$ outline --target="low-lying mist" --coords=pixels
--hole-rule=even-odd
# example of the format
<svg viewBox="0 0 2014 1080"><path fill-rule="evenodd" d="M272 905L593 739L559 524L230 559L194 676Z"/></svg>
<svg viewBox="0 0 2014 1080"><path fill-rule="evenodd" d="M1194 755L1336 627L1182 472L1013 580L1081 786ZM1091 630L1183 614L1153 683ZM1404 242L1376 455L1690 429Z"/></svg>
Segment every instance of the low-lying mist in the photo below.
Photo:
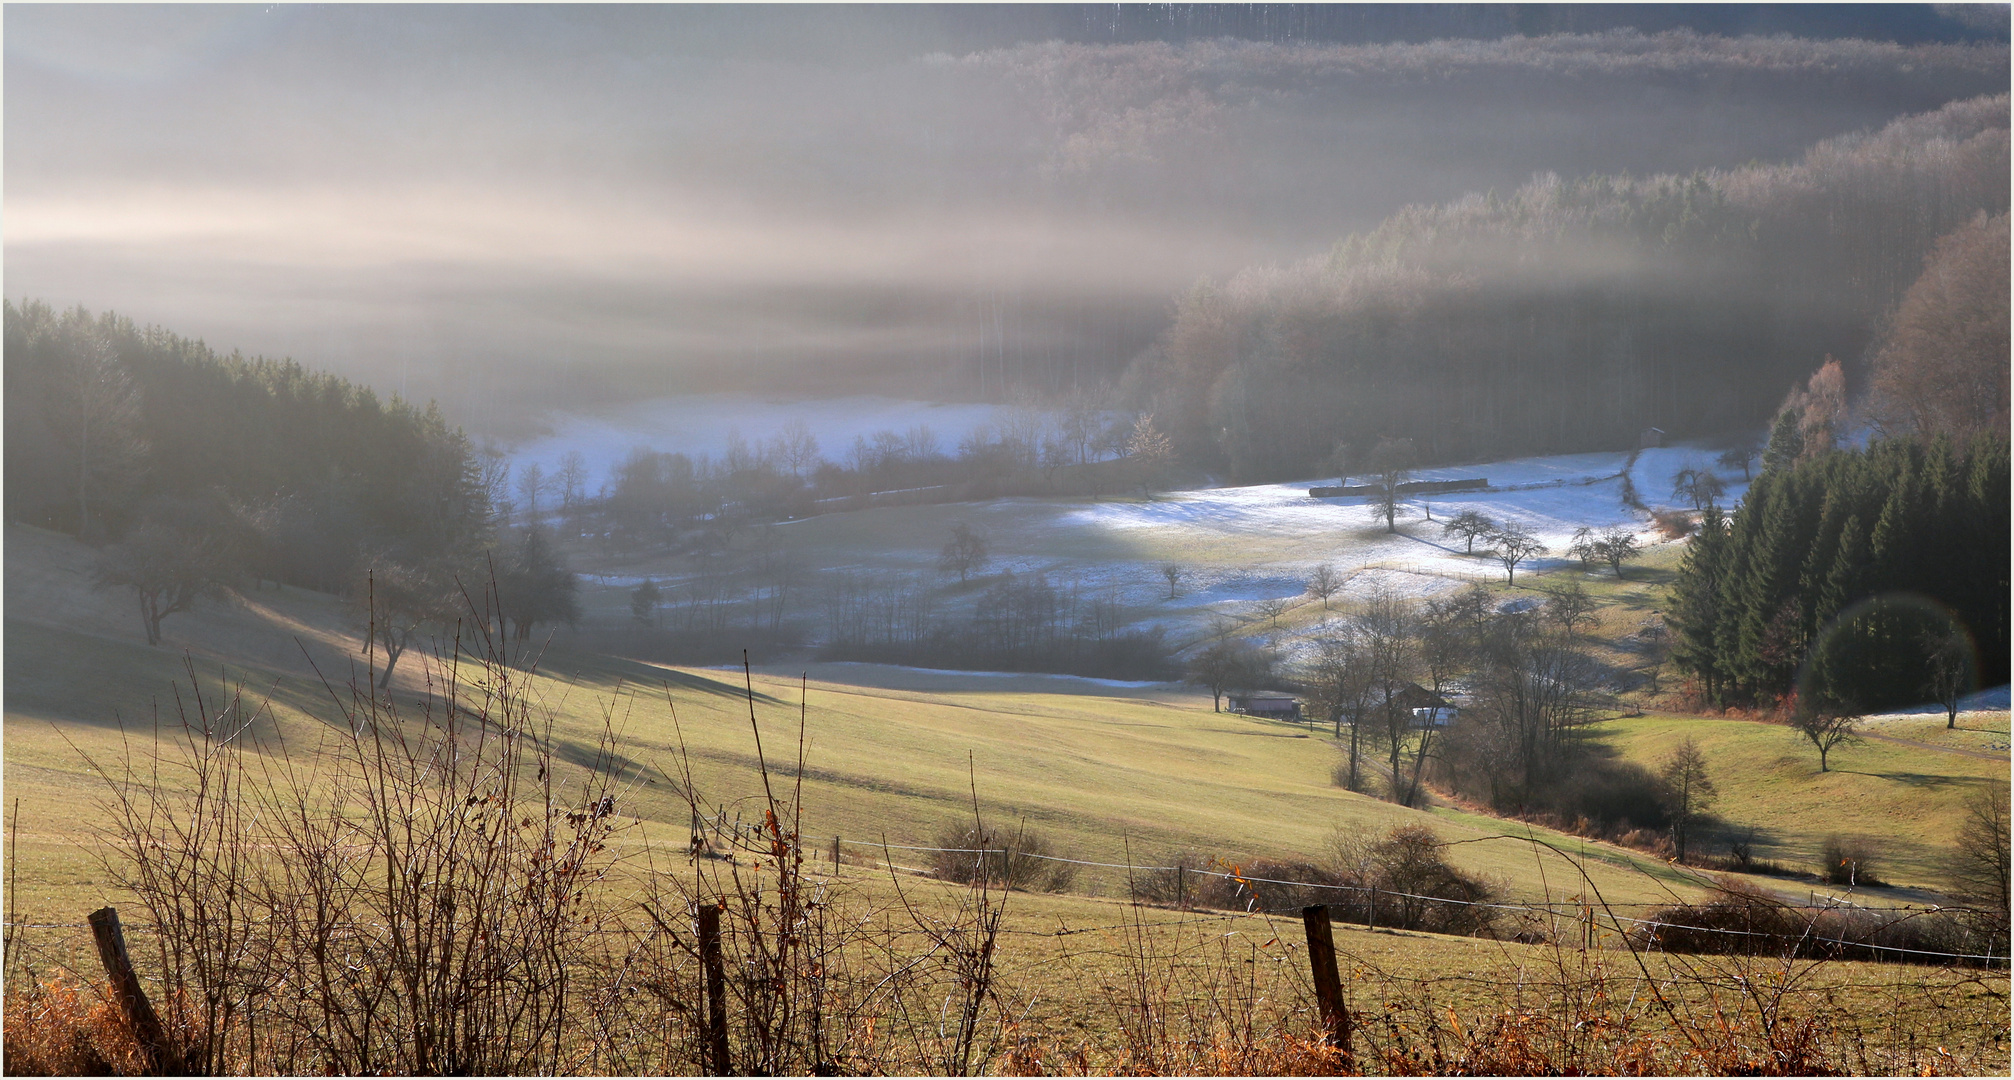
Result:
<svg viewBox="0 0 2014 1080"><path fill-rule="evenodd" d="M1052 392L1108 381L1168 327L1174 298L1199 279L1305 259L1411 205L1521 186L1534 174L1682 172L1793 158L1818 140L2007 85L2007 46L1955 25L1893 41L1642 33L1595 20L1580 33L1422 41L1397 23L1344 40L1213 37L1209 26L1101 31L1078 9L924 11L906 23L865 8L792 16L781 9L338 8L130 13L7 12L8 278L14 292L119 312L268 355L289 354L412 398L438 397L458 421L521 434L536 413L698 391L743 390L1000 400L1013 390ZM1447 29L1492 36L1526 27Z"/></svg>

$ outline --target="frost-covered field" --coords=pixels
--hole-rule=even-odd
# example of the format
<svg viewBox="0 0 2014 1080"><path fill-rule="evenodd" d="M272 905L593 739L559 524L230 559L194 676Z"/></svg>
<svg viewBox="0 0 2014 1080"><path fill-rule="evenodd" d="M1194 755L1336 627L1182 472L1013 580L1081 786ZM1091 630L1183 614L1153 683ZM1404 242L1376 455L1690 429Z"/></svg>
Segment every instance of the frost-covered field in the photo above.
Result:
<svg viewBox="0 0 2014 1080"><path fill-rule="evenodd" d="M1056 526L1195 546L1201 538L1235 546L1263 560L1266 569L1304 578L1315 565L1326 561L1345 571L1367 568L1352 581L1352 592L1383 586L1414 593L1437 591L1438 586L1405 578L1436 577L1446 581L1502 575L1501 565L1467 554L1461 537L1443 537L1438 524L1471 509L1503 524L1517 523L1540 538L1552 552L1519 568L1542 569L1566 565L1565 553L1577 528L1631 528L1647 543L1654 540L1644 513L1624 503L1622 475L1629 455L1617 453L1532 458L1419 471L1418 479L1487 478L1493 490L1429 496L1408 501L1401 512L1398 533L1387 532L1378 510L1362 497L1310 499L1311 481L1173 493L1151 503L1110 503L1076 507L1062 512ZM1643 451L1630 471L1639 499L1653 508L1670 507L1672 476L1683 468L1711 468L1714 450L1676 447ZM1728 478L1727 505L1737 502L1747 485L1738 474ZM1278 585L1257 589L1280 596Z"/></svg>
<svg viewBox="0 0 2014 1080"><path fill-rule="evenodd" d="M902 432L919 425L929 426L947 453L976 428L998 422L1001 411L999 406L945 404L872 396L797 401L773 400L745 394L711 394L647 400L595 415L559 414L549 419L550 434L509 448L515 467L537 462L549 476L569 451L579 451L587 460L592 485L598 485L634 447L719 458L736 435L757 447L793 422L801 420L816 439L823 457L841 459L856 437L886 429Z"/></svg>
<svg viewBox="0 0 2014 1080"><path fill-rule="evenodd" d="M936 559L953 523L967 522L987 537L993 556L980 581L1004 571L1043 575L1054 585L1120 601L1138 626L1162 626L1179 645L1201 639L1221 616L1248 625L1268 617L1274 601L1297 604L1291 623L1304 626L1321 607L1305 593L1310 574L1325 562L1345 577L1337 604L1384 589L1415 597L1428 597L1476 580L1504 580L1500 562L1464 552L1461 538L1443 536L1440 524L1467 508L1525 528L1551 547L1551 554L1520 565L1517 575L1574 565L1565 554L1576 528L1635 529L1646 546L1660 542L1644 511L1625 505L1622 474L1630 455L1607 453L1528 458L1420 471L1419 479L1488 478L1490 491L1432 496L1405 503L1394 534L1363 498L1311 499L1307 489L1334 479L1173 492L1145 500L1006 498L981 503L887 508L819 516L788 524L777 532L812 567L945 583ZM1676 447L1641 452L1630 471L1639 500L1653 508L1671 505L1672 475L1680 469L1711 467L1717 448ZM609 586L629 585L651 567L610 566ZM1738 500L1746 486L1738 472L1727 477L1726 505ZM954 606L971 600L981 583L948 598ZM1172 593L1162 568L1178 568Z"/></svg>

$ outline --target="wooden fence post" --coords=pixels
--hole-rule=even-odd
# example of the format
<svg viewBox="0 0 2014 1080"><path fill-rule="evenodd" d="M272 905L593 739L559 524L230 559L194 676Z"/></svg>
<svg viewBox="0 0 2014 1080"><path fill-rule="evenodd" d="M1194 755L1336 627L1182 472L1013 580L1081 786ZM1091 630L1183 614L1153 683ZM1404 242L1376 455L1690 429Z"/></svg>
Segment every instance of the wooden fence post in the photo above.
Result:
<svg viewBox="0 0 2014 1080"><path fill-rule="evenodd" d="M1178 910L1186 910L1185 868L1179 864L1176 868L1177 878L1177 904Z"/></svg>
<svg viewBox="0 0 2014 1080"><path fill-rule="evenodd" d="M131 963L120 921L115 909L107 907L90 913L88 920L101 961L109 976L113 993L142 1049L149 1073L162 1073L168 1048L166 1036L157 1014L145 994Z"/></svg>
<svg viewBox="0 0 2014 1080"><path fill-rule="evenodd" d="M833 839L831 853L833 866L836 873L841 863L841 837L836 835Z"/></svg>
<svg viewBox="0 0 2014 1080"><path fill-rule="evenodd" d="M1351 1024L1344 998L1333 940L1330 916L1326 905L1312 905L1303 909L1306 937L1315 991L1328 1042L1339 1051L1341 1069L1347 1070L1352 1065Z"/></svg>
<svg viewBox="0 0 2014 1080"><path fill-rule="evenodd" d="M733 1074L728 1049L724 969L720 931L720 908L713 904L702 904L696 912L699 943L705 978L708 1070L711 1075L725 1076Z"/></svg>

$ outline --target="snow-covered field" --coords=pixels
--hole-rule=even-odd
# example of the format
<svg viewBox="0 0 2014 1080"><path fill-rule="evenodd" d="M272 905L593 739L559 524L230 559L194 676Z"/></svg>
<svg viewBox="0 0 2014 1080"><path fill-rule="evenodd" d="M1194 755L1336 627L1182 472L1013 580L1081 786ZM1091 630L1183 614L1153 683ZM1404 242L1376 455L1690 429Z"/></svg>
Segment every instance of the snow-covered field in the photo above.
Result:
<svg viewBox="0 0 2014 1080"><path fill-rule="evenodd" d="M1630 455L1616 453L1527 458L1479 465L1420 470L1418 479L1487 478L1492 490L1427 496L1407 501L1400 515L1401 533L1387 533L1376 508L1362 497L1310 499L1311 481L1173 493L1151 503L1107 503L1064 510L1057 526L1126 535L1160 533L1233 542L1246 540L1259 549L1300 548L1265 569L1305 576L1317 563L1328 562L1345 571L1359 570L1350 591L1387 585L1407 592L1438 591L1419 576L1457 581L1502 574L1500 565L1467 554L1461 537L1443 537L1436 524L1472 509L1502 524L1516 523L1539 537L1551 550L1519 570L1567 566L1566 552L1576 529L1622 527L1637 530L1645 543L1655 540L1643 513L1624 503L1622 475ZM1672 476L1682 468L1710 468L1716 451L1695 446L1643 450L1630 472L1640 499L1653 508L1670 507ZM1737 502L1747 485L1738 475L1728 479L1727 506Z"/></svg>
<svg viewBox="0 0 2014 1080"><path fill-rule="evenodd" d="M2004 713L2010 709L2010 687L2004 685L1979 691L1959 699L1959 712L1961 716L1973 712ZM1863 723L1878 723L1906 720L1919 720L1928 716L1942 717L1946 714L1942 704L1926 704L1906 709L1871 715L1862 718Z"/></svg>
<svg viewBox="0 0 2014 1080"><path fill-rule="evenodd" d="M1413 498L1404 503L1394 533L1364 497L1311 499L1308 489L1332 479L1171 492L1146 500L1092 501L1022 497L949 505L926 505L820 515L794 523L780 535L808 569L839 570L939 582L938 554L954 523L967 523L987 537L993 559L981 573L1043 574L1052 585L1121 602L1137 627L1162 626L1179 646L1201 639L1221 616L1252 626L1275 612L1279 600L1296 606L1290 623L1303 626L1321 604L1305 592L1315 568L1328 563L1344 580L1334 603L1386 591L1421 599L1481 581L1504 581L1504 568L1493 558L1467 553L1461 537L1444 535L1440 524L1471 508L1503 524L1516 523L1537 536L1551 551L1518 567L1520 582L1527 573L1579 565L1565 555L1577 528L1630 528L1646 547L1662 542L1644 511L1624 503L1626 467L1639 500L1653 509L1671 506L1672 475L1683 468L1712 468L1718 447L1680 446L1629 454L1621 452L1548 456L1421 470L1418 479L1487 478L1490 490ZM655 569L647 565L605 565L600 585L626 589ZM1727 476L1723 505L1733 506L1747 487L1739 472ZM961 590L947 600L954 606L972 601L978 590ZM1178 570L1173 593L1162 571ZM884 412L868 426L893 423Z"/></svg>
<svg viewBox="0 0 2014 1080"><path fill-rule="evenodd" d="M550 434L512 446L508 451L516 468L536 462L550 476L568 452L579 451L586 458L593 487L636 446L658 451L720 457L736 434L752 446L759 446L799 419L817 440L821 455L838 461L856 438L886 429L902 433L917 425L929 426L944 451L953 452L960 440L979 427L999 421L1001 406L945 404L872 396L797 401L773 400L746 394L711 394L647 400L595 415L559 414L549 418Z"/></svg>

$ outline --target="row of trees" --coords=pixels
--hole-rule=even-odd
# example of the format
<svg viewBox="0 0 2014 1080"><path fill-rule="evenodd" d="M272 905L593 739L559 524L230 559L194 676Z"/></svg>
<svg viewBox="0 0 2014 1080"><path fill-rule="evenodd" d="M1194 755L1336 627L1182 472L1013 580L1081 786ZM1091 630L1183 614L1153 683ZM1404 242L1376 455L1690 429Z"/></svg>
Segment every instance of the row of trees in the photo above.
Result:
<svg viewBox="0 0 2014 1080"><path fill-rule="evenodd" d="M1818 355L1859 356L1941 237L1980 215L2004 215L2008 201L2008 100L2000 96L1965 101L1864 134L1819 143L1797 163L1676 176L1540 178L1507 197L1479 195L1442 206L1409 207L1369 233L1344 240L1328 258L1285 269L1254 270L1182 297L1169 331L1129 368L1122 386L1140 406L1162 417L1183 459L1248 480L1307 473L1326 460L1338 442L1367 447L1394 433L1412 438L1423 460L1485 459L1515 452L1558 452L1630 445L1644 426L1695 432L1763 420L1763 403ZM1934 316L1897 324L1898 343L1936 333Z"/></svg>
<svg viewBox="0 0 2014 1080"><path fill-rule="evenodd" d="M1978 678L1994 684L2008 679L2009 453L2005 435L1988 432L1960 442L1947 437L1878 440L1863 451L1832 451L1764 470L1731 520L1710 505L1675 580L1668 620L1677 633L1674 661L1696 680L1701 696L1716 704L1771 704L1792 695L1802 710L1849 714L1934 698L1951 702Z"/></svg>
<svg viewBox="0 0 2014 1080"><path fill-rule="evenodd" d="M797 421L770 439L753 442L734 435L722 456L692 456L637 447L613 467L597 495L586 491L584 458L571 454L551 479L535 464L520 470L514 484L501 460L493 468L497 498L516 492L515 511L538 518L542 504L558 515L571 533L596 536L617 549L629 550L680 541L700 551L725 548L736 532L753 524L812 514L822 501L881 492L920 492L941 502L1017 492L1104 494L1129 488L1156 489L1166 485L1177 462L1172 446L1151 415L1119 415L1106 410L1101 396L1073 394L1048 410L1025 403L1009 408L1002 423L977 427L949 449L926 424L858 436L841 461L828 460L806 426Z"/></svg>

